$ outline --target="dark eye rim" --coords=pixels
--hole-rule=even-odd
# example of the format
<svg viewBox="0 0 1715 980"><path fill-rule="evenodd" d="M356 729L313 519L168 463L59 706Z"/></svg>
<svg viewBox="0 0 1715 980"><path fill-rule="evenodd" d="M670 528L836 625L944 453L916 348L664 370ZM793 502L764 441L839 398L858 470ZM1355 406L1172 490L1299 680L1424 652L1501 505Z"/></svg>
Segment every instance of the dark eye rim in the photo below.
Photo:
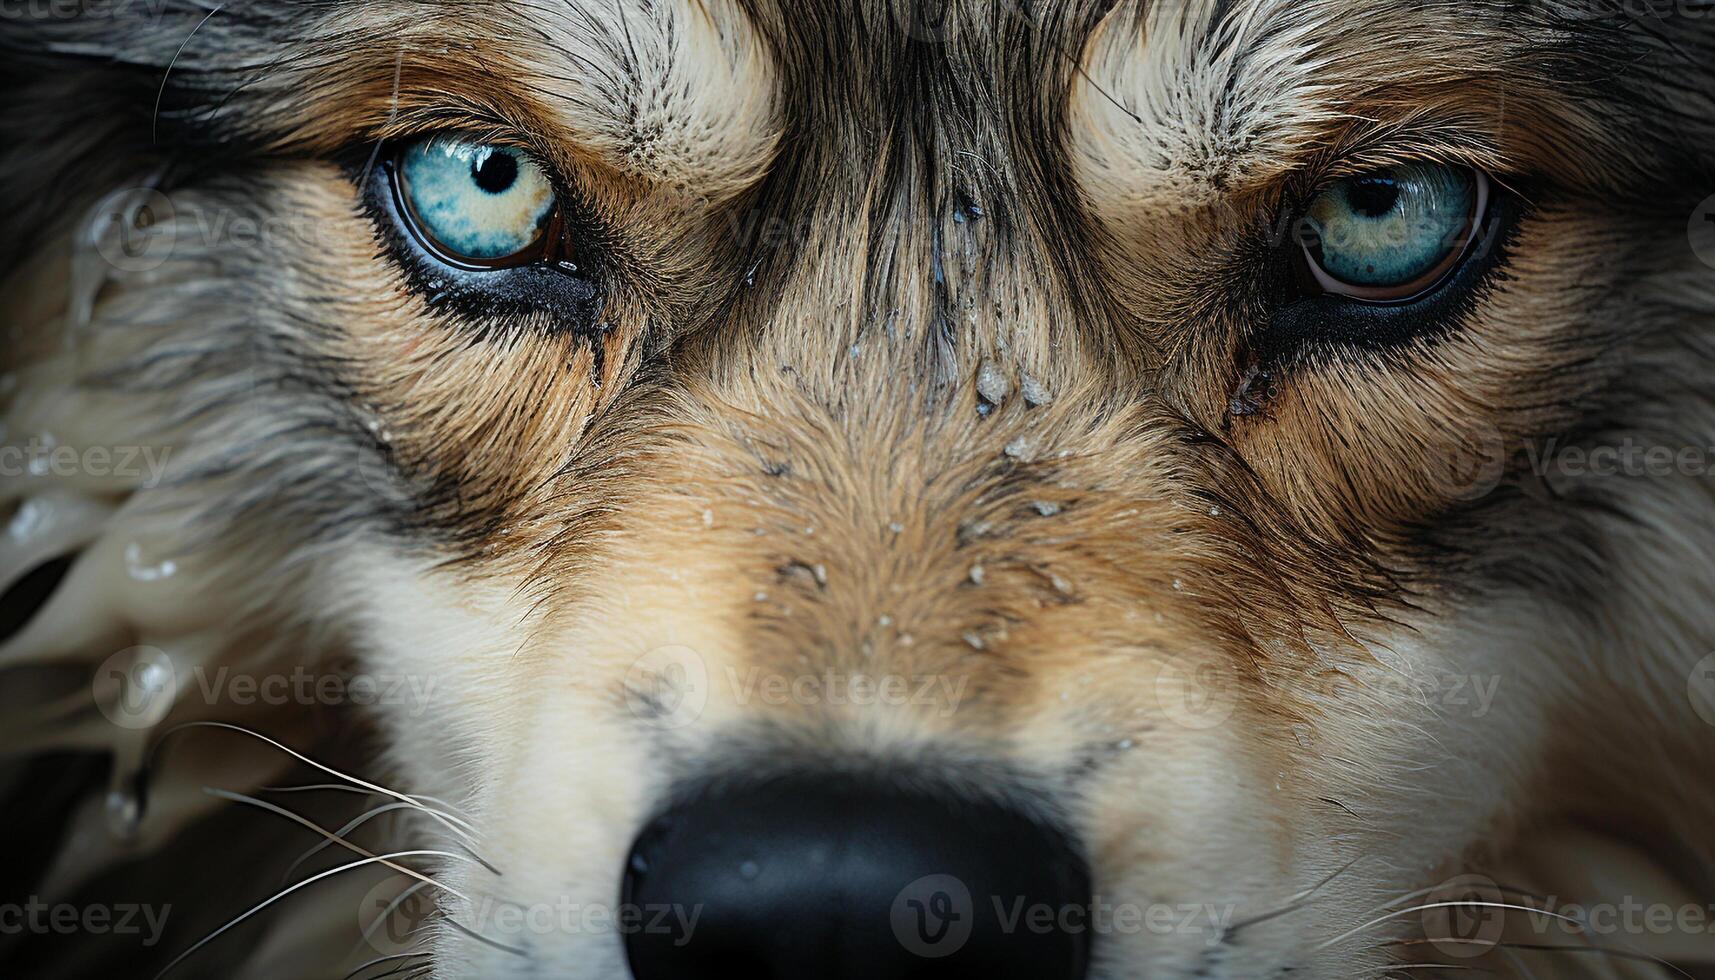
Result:
<svg viewBox="0 0 1715 980"><path fill-rule="evenodd" d="M396 163L402 144L443 135L470 137L454 130L413 135L381 144L355 142L345 148L337 160L358 190L359 205L374 230L379 259L386 260L404 276L404 286L422 299L435 314L454 317L461 328L485 338L509 333L518 322L527 321L533 330L595 336L605 331L605 306L620 242L606 227L599 213L559 173L537 161L554 187L557 201L555 239L564 254L545 254L530 262L492 266L472 266L431 248L413 226L418 224L405 210L398 187Z"/></svg>
<svg viewBox="0 0 1715 980"><path fill-rule="evenodd" d="M1308 275L1302 250L1291 235L1272 250L1273 257L1263 271L1265 318L1244 344L1262 369L1279 372L1298 364L1381 353L1439 340L1456 332L1475 311L1481 300L1507 278L1508 259L1524 221L1536 210L1530 202L1541 194L1534 182L1522 177L1503 182L1491 176L1488 206L1467 247L1437 283L1411 297L1393 302L1364 301L1324 291Z"/></svg>
<svg viewBox="0 0 1715 980"><path fill-rule="evenodd" d="M417 141L400 143L385 159L384 164L396 211L404 219L401 223L419 246L436 260L456 269L473 272L497 271L535 264L569 265L576 270L566 239L559 189L555 187L555 200L548 220L529 245L517 251L490 259L465 255L452 249L433 235L416 211L409 192L409 182L402 165L403 156Z"/></svg>
<svg viewBox="0 0 1715 980"><path fill-rule="evenodd" d="M1446 254L1433 268L1408 282L1390 286L1366 286L1345 282L1324 269L1312 253L1311 245L1301 233L1298 244L1306 277L1325 294L1375 306L1410 304L1433 292L1456 272L1484 236L1493 193L1490 177L1481 168L1465 167L1472 177L1475 192L1471 210L1460 226L1459 238L1450 245ZM1302 228L1305 220L1302 211L1294 228Z"/></svg>

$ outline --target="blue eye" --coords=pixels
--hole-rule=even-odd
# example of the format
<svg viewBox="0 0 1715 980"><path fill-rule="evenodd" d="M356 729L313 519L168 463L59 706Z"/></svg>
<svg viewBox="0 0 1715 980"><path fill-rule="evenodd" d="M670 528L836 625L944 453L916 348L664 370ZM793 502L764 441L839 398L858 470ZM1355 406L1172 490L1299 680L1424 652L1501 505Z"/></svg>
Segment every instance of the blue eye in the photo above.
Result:
<svg viewBox="0 0 1715 980"><path fill-rule="evenodd" d="M1374 302L1395 302L1411 299L1436 285L1458 263L1481 220L1488 196L1487 178L1479 172L1464 168L1424 164L1401 166L1347 179L1320 193L1306 209L1300 231L1313 278L1328 292Z"/></svg>
<svg viewBox="0 0 1715 980"><path fill-rule="evenodd" d="M415 233L445 259L482 268L512 267L542 256L556 210L556 198L551 181L530 156L519 149L439 136L413 142L403 149L397 163L399 194Z"/></svg>

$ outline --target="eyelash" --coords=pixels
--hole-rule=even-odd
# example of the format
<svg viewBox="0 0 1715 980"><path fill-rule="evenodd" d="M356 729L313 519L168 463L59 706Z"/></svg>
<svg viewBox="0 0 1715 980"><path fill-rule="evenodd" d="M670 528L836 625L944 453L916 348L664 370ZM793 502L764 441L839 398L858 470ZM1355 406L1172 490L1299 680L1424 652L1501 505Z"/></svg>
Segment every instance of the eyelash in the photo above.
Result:
<svg viewBox="0 0 1715 980"><path fill-rule="evenodd" d="M371 144L351 153L345 166L362 190L361 201L386 252L405 275L408 286L435 311L451 313L474 325L479 336L512 331L526 318L551 333L600 335L609 238L581 198L550 168L537 162L553 183L559 204L549 232L564 241L576 241L576 267L559 264L562 253L558 245L549 245L540 260L510 268L483 268L448 259L414 232L399 191L397 164L400 147L409 140L396 140L377 149Z"/></svg>

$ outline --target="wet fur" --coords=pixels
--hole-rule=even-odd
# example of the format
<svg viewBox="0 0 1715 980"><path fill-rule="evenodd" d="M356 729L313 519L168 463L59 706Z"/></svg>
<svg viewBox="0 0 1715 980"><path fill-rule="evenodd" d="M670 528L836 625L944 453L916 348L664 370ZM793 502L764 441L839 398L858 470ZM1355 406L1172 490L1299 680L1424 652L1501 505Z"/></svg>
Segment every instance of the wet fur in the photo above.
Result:
<svg viewBox="0 0 1715 980"><path fill-rule="evenodd" d="M724 771L914 761L929 776L1038 807L1077 830L1103 894L1140 902L1237 902L1240 919L1275 908L1345 867L1308 916L1273 919L1211 947L1194 936L1099 946L1097 977L1350 977L1423 951L1385 946L1417 920L1339 940L1370 909L1470 867L1489 868L1546 825L1594 825L1672 865L1689 893L1710 896L1711 734L1685 699L1686 677L1715 643L1707 479L1543 479L1527 463L1543 443L1710 445L1713 286L1685 242L1685 215L1715 187L1715 34L1700 17L1639 18L1556 3L805 3L562 4L162 4L160 15L9 24L0 171L9 428L86 444L154 441L180 451L167 485L70 487L114 511L103 525L65 533L82 558L59 595L1 654L7 663L95 661L136 642L208 662L342 662L443 680L433 713L379 712L381 751L355 753L405 790L454 800L475 816L501 883L463 865L440 870L462 889L610 901L630 834L680 779ZM1403 158L1483 166L1524 209L1499 270L1444 333L1377 350L1273 351L1267 334L1268 228L1325 180ZM358 191L375 141L445 127L524 143L568 178L602 230L600 322L485 316L429 290L393 261ZM659 732L626 708L627 666L663 645L695 648L716 679L732 671L870 670L961 678L965 699L951 715L712 704L694 726ZM115 274L75 241L99 197L154 180L184 213L290 217L307 229L250 249L186 239L152 275ZM617 976L619 946L574 938L522 962L444 928L429 935L440 974ZM1455 675L1499 678L1497 711L1474 719L1391 686ZM1232 719L1210 729L1175 724L1162 695L1195 670L1213 671ZM127 853L156 853L214 803L157 792ZM149 591L111 581L132 540L180 560L179 584ZM95 720L21 723L29 748L102 745L115 734ZM172 721L216 713L262 729L285 720L183 704ZM1498 451L1493 491L1472 493L1461 475ZM115 774L134 771L149 733L123 733ZM149 778L199 781L188 754Z"/></svg>

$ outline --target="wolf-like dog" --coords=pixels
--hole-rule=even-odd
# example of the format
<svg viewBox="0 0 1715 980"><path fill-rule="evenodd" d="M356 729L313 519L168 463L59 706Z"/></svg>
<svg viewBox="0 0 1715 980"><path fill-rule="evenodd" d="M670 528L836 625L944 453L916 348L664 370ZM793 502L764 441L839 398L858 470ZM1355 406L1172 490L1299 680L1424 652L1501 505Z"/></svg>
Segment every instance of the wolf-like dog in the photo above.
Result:
<svg viewBox="0 0 1715 980"><path fill-rule="evenodd" d="M444 0L0 0L0 619L7 846L25 860L0 893L0 959L22 975L578 978L1028 977L1032 980L1333 980L1388 976L1715 976L1715 210L1715 8L1698 0Z"/></svg>

